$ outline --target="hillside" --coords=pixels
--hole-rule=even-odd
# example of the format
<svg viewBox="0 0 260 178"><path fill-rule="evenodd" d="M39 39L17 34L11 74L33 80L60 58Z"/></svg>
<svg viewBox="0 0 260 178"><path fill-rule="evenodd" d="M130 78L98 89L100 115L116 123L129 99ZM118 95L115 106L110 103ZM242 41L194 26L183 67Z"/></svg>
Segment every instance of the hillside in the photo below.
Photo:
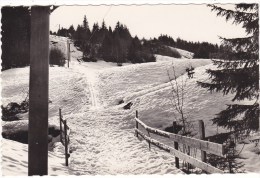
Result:
<svg viewBox="0 0 260 178"><path fill-rule="evenodd" d="M172 47L170 46L168 46L170 49L178 51L181 56L181 58L192 59L194 55L195 54L186 50L181 49Z"/></svg>
<svg viewBox="0 0 260 178"><path fill-rule="evenodd" d="M204 70L213 67L210 60L200 59L176 59L160 56L159 62L139 64L128 64L118 68L115 63L110 63L102 61L84 63L77 60L83 54L72 45L70 68L60 67L50 67L50 77L49 98L51 102L49 106L49 120L50 124L58 126L58 108L62 107L62 112L71 129L70 144L71 155L68 170L64 165L64 161L61 156L63 148L59 142L53 143L53 150L49 150L50 160L50 175L85 175L148 174L170 174L183 173L174 167L174 157L165 152L154 147L149 152L146 141L137 139L134 135L134 122L135 110L139 111L141 120L148 125L163 130L174 122L174 111L171 105L171 90L167 70L172 76L172 66L175 67L178 81L187 80L187 95L185 103L185 109L190 112L190 117L194 123L195 131L197 119L204 120L206 127L206 136L212 135L217 132L221 132L225 130L217 129L210 120L230 102L232 95L224 96L220 93L211 93L197 86L196 81L205 81L208 77ZM2 74L2 102L4 106L12 101L21 102L24 98L23 90L28 91L29 67L6 70ZM3 175L27 175L26 163L27 145L4 139L5 145L2 149L4 163L2 167ZM258 155L252 151L255 145L250 143L245 146L242 153L245 159L240 160L245 164L244 168L246 172L260 172L259 167ZM188 80L185 68L191 66L195 68L194 78ZM123 106L130 102L134 103L130 110L124 110ZM27 120L28 114L23 114L20 119ZM12 121L13 125L18 122L25 121ZM3 126L7 122L2 122Z"/></svg>

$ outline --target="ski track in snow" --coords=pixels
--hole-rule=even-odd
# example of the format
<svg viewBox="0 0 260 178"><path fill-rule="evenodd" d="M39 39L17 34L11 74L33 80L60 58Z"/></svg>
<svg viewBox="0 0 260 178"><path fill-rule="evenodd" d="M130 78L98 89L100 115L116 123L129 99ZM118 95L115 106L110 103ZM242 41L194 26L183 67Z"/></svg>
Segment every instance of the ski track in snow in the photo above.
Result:
<svg viewBox="0 0 260 178"><path fill-rule="evenodd" d="M99 105L97 98L96 90L94 88L96 77L95 79L96 75L95 77L96 74L94 72L93 74L89 76L89 80L88 84L91 96L91 100L93 109L96 109Z"/></svg>
<svg viewBox="0 0 260 178"><path fill-rule="evenodd" d="M71 130L70 135L70 147L71 153L68 167L64 166L64 146L59 142L54 143L55 146L53 151L49 151L49 165L50 175L81 175L156 174L183 174L182 171L175 168L175 158L168 153L153 147L149 152L148 143L144 140L139 139L134 136L134 127L135 123L134 119L135 109L139 110L140 119L148 125L159 129L163 129L172 123L172 111L169 99L170 95L169 84L169 79L167 75L166 68L170 66L172 58L158 55L159 63L134 64L136 65L117 67L115 63L110 63L102 61L94 62L84 62L80 63L77 59L83 55L71 44L71 59L70 68L60 67L50 67L50 76L49 97L52 102L49 105L49 124L59 126L58 109L62 107L62 113L68 124ZM203 73L210 63L210 60L180 60L174 59L174 63L178 75L183 75L187 65L195 67L196 74L194 78L188 81L188 88L191 95L188 96L188 102L187 109L195 109L198 114L193 114L194 120L203 119L210 124L209 119L216 113L226 104L225 102L230 101L232 96L228 96L223 99L222 94L211 94L201 88L197 88L196 81L196 77L201 80L208 78ZM12 69L2 72L2 86L3 106L12 101L19 102L24 99L24 91L28 89L29 67ZM5 143L2 151L4 163L2 167L4 175L27 175L27 145L5 139ZM257 157L251 152L247 150L247 154L251 154L251 159L247 160L247 165L250 169L259 171L259 162L256 164ZM132 100L133 104L130 110L125 110L121 107ZM15 122L19 129L23 129L27 121L23 121ZM212 128L208 126L207 131L214 132ZM118 105L120 100L124 100L124 104ZM28 118L28 112L23 117L24 119ZM57 44L65 49L65 45Z"/></svg>
<svg viewBox="0 0 260 178"><path fill-rule="evenodd" d="M71 129L71 141L70 148L72 151L70 158L69 169L72 175L83 175L132 174L152 174L183 173L174 167L174 157L163 151L153 148L150 152L148 149L147 142L137 139L134 135L134 128L122 129L124 122L122 113L118 113L117 110L105 109L99 101L98 97L99 93L97 88L99 81L98 73L104 68L102 67L95 68L88 66L90 63L83 63L79 64L76 60L77 56L72 56L70 68L78 73L82 73L84 79L88 86L85 89L86 96L90 96L91 106L90 108L87 103L81 108L77 114L74 112L72 116L68 116L68 123ZM75 49L72 45L72 50L76 50Z"/></svg>

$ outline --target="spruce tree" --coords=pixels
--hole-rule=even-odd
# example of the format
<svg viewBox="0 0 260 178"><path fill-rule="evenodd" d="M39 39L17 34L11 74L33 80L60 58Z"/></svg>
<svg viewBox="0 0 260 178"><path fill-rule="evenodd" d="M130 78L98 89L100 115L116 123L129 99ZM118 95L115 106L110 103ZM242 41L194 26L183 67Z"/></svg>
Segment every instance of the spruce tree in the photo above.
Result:
<svg viewBox="0 0 260 178"><path fill-rule="evenodd" d="M143 62L141 58L141 43L137 36L134 37L136 38L133 38L130 46L128 52L128 57L127 55L128 60L132 62L133 63L141 63Z"/></svg>
<svg viewBox="0 0 260 178"><path fill-rule="evenodd" d="M84 15L83 26L84 30L90 29L89 28L88 22L86 16L87 15Z"/></svg>
<svg viewBox="0 0 260 178"><path fill-rule="evenodd" d="M113 55L112 57L113 49L113 39L112 34L108 33L107 34L104 39L101 46L100 51L102 57L105 61L110 62L112 61Z"/></svg>
<svg viewBox="0 0 260 178"><path fill-rule="evenodd" d="M107 30L107 28L104 20L102 21L102 25L101 29L106 30Z"/></svg>
<svg viewBox="0 0 260 178"><path fill-rule="evenodd" d="M93 26L91 34L91 38L90 41L93 45L94 44L98 42L98 39L97 39L99 36L99 27L98 23L94 23Z"/></svg>
<svg viewBox="0 0 260 178"><path fill-rule="evenodd" d="M72 37L74 35L75 31L74 27L75 26L71 25L68 30L68 32Z"/></svg>
<svg viewBox="0 0 260 178"><path fill-rule="evenodd" d="M213 64L217 66L217 70L209 69L207 71L211 79L211 83L198 82L199 85L211 91L221 92L225 95L230 93L235 95L232 100L238 103L228 105L226 109L217 114L217 115L213 120L213 124L236 131L239 130L250 132L251 131L255 131L259 129L259 96L258 92L259 88L259 29L258 4L236 4L234 10L225 9L214 5L209 5L213 11L217 11L217 16L225 17L227 21L232 20L234 24L241 24L247 34L246 37L240 38L231 38L233 39L222 38L222 44L225 50L223 55L223 59L219 60L213 60ZM244 100L248 100L250 104L239 104L239 102Z"/></svg>

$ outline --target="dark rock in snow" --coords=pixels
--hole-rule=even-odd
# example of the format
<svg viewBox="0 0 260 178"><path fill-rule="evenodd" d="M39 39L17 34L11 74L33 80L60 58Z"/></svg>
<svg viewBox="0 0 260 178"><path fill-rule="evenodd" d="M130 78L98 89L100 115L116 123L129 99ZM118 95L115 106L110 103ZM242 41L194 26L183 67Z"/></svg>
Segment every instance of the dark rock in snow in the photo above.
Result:
<svg viewBox="0 0 260 178"><path fill-rule="evenodd" d="M170 127L167 127L164 129L166 132L173 133L173 126L168 126ZM175 126L177 127L177 133L182 130L182 126L180 125Z"/></svg>
<svg viewBox="0 0 260 178"><path fill-rule="evenodd" d="M119 106L121 104L124 103L124 100L120 100L118 103Z"/></svg>
<svg viewBox="0 0 260 178"><path fill-rule="evenodd" d="M124 110L129 109L130 109L133 104L134 103L130 102L128 104L123 107L123 109L126 109Z"/></svg>

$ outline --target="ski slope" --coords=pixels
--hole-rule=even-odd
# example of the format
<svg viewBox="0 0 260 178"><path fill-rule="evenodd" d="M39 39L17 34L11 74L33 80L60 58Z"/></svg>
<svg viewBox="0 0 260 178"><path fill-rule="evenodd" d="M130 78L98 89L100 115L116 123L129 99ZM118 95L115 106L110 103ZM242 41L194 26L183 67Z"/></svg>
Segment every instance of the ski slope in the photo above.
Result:
<svg viewBox="0 0 260 178"><path fill-rule="evenodd" d="M200 59L171 59L158 62L132 65L128 64L118 68L115 63L108 63L103 61L84 63L77 60L83 55L72 44L70 68L64 67L50 67L50 75L49 98L51 102L49 106L49 124L59 126L58 117L58 110L61 106L63 115L71 129L70 146L71 153L68 168L64 166L63 153L63 146L58 142L53 143L53 149L49 151L49 169L50 175L115 175L122 174L126 175L155 174L183 174L181 170L176 169L174 157L165 152L154 147L149 151L146 141L137 139L134 135L134 122L135 110L139 111L141 120L150 126L160 129L164 129L172 124L174 112L170 103L171 89L167 72L172 76L172 66L174 66L179 80L187 80L187 84L189 93L185 102L185 109L190 112L194 122L200 119L204 120L206 127L206 136L211 135L220 130L213 126L210 119L230 102L232 95L224 96L220 93L211 93L197 86L196 81L205 81L208 77L204 70L213 67L210 60ZM29 67L6 70L1 74L2 80L2 102L4 106L12 101L21 102L24 98L24 91L28 90ZM3 159L2 171L3 175L27 175L27 145L4 139L5 145L2 149ZM246 157L250 156L245 167L246 171L253 172L259 172L260 162L256 162L254 154L247 149ZM186 68L191 66L195 67L195 74L193 79L187 79ZM130 102L134 103L130 110L124 110L123 106ZM25 114L20 117L25 120L29 117ZM119 104L123 99L124 103Z"/></svg>

